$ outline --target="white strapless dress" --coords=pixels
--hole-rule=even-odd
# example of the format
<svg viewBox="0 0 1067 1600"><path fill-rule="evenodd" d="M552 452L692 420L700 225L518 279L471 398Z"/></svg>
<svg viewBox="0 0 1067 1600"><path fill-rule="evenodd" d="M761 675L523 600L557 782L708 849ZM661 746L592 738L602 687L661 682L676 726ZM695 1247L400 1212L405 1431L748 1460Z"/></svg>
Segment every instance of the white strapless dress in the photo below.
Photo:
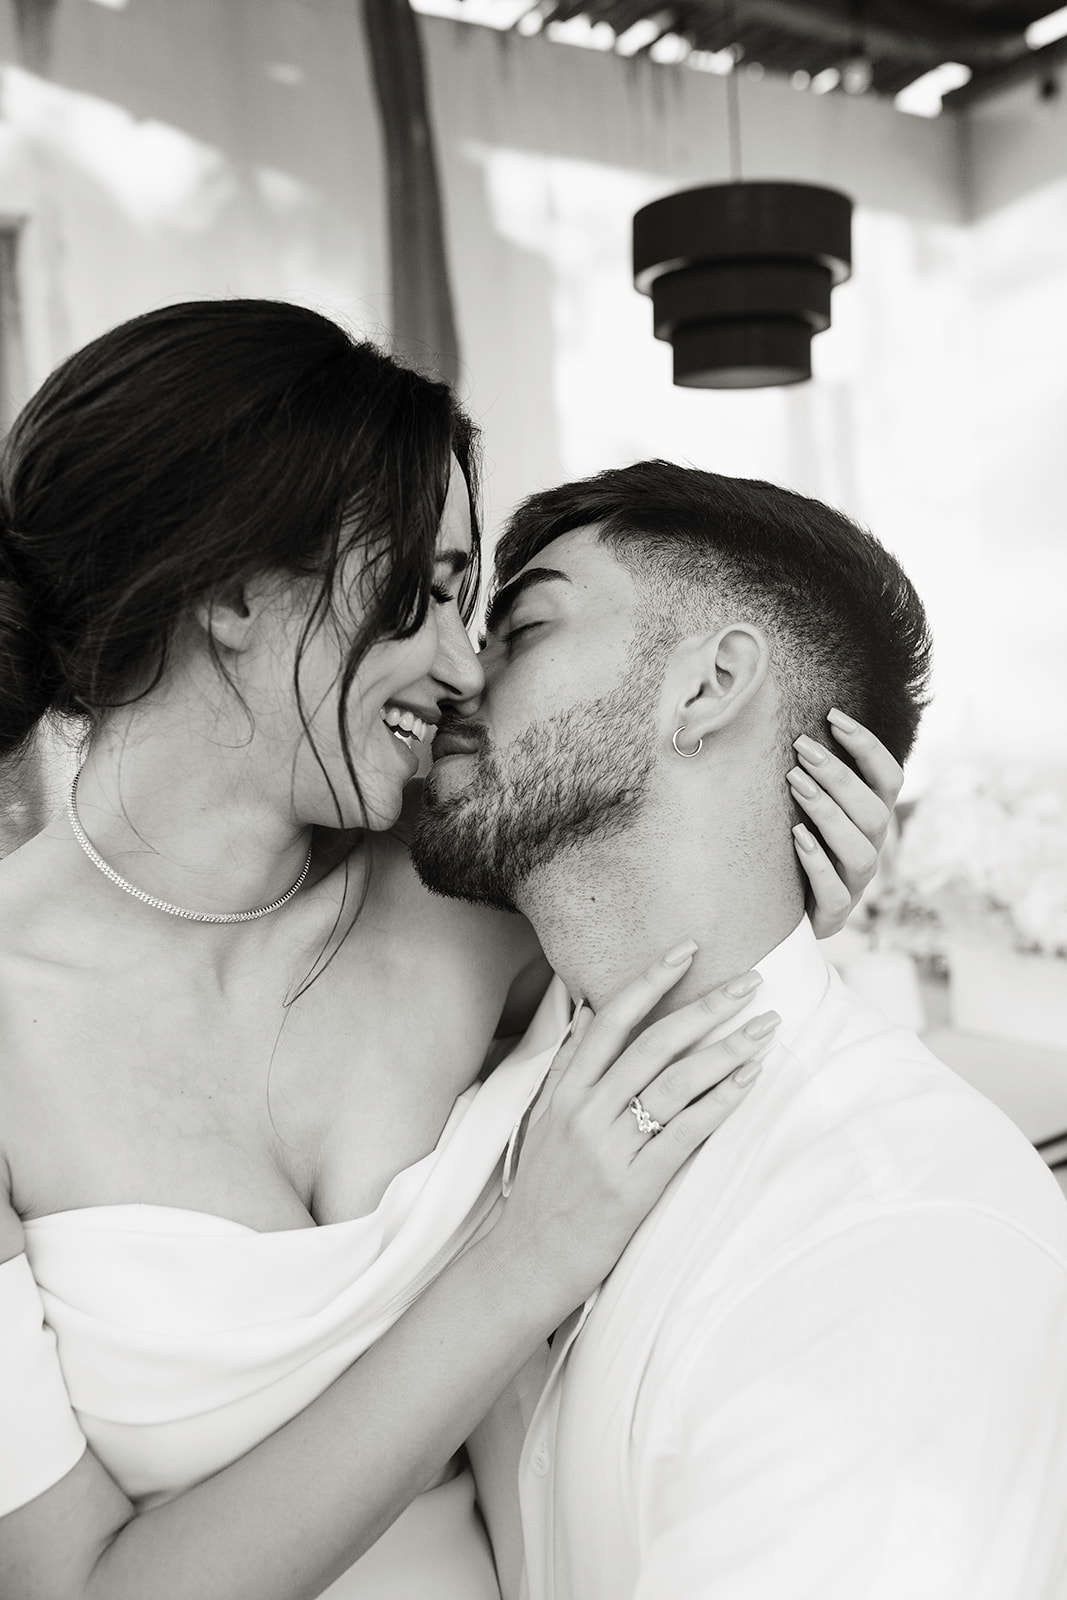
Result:
<svg viewBox="0 0 1067 1600"><path fill-rule="evenodd" d="M303 1409L384 1332L472 1238L499 1200L501 1160L542 1081L569 1022L571 1001L555 979L522 1043L487 1079L459 1096L434 1151L395 1177L373 1214L350 1221L266 1234L209 1214L152 1205L103 1206L54 1214L26 1223L26 1254L32 1280L21 1257L0 1268L0 1326L22 1324L21 1344L8 1351L0 1334L0 1408L7 1437L0 1469L0 1512L31 1498L71 1468L78 1428L128 1495L144 1508L161 1503L226 1466ZM497 1600L494 1566L465 1468L422 1495L375 1547L327 1592L335 1600ZM34 1480L19 1495L19 1437ZM73 1416L45 1415L60 1393ZM62 1385L46 1370L54 1339ZM54 1438L52 1476L40 1453ZM25 1304L27 1285L40 1299L34 1309Z"/></svg>

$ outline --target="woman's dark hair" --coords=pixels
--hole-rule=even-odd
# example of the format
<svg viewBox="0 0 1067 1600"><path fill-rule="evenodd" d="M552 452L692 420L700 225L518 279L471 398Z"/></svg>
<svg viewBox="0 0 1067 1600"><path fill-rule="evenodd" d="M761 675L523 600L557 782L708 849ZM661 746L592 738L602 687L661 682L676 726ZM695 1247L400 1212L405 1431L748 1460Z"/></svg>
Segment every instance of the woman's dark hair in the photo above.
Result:
<svg viewBox="0 0 1067 1600"><path fill-rule="evenodd" d="M314 579L317 586L300 645L329 618L340 567L351 549L359 550L361 622L343 667L337 721L349 773L359 791L345 735L345 706L358 663L375 639L409 636L421 626L429 605L437 532L448 488L451 456L457 457L471 496L475 557L465 576L460 608L472 610L478 583L474 429L446 386L411 371L312 310L276 301L233 300L181 303L132 319L92 342L61 365L22 410L6 441L0 461L0 758L18 752L47 711L99 722L109 710L137 699L161 680L178 626L194 605L225 593L255 575L274 570Z"/></svg>

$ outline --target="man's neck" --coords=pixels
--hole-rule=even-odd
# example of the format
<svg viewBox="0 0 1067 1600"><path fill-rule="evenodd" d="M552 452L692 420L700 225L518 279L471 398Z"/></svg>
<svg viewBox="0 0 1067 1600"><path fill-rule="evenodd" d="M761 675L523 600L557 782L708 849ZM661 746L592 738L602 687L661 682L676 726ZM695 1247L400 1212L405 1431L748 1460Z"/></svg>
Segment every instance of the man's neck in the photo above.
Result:
<svg viewBox="0 0 1067 1600"><path fill-rule="evenodd" d="M679 846L676 841L700 839L699 829L686 827L657 828L644 817L623 835L597 842L584 841L534 873L523 887L521 910L532 923L548 959L572 992L598 1009L620 987L685 937L694 938L699 946L689 971L648 1019L665 1014L754 965L793 930L803 914L803 896L787 826L780 844L772 838L775 831L743 824L709 842Z"/></svg>

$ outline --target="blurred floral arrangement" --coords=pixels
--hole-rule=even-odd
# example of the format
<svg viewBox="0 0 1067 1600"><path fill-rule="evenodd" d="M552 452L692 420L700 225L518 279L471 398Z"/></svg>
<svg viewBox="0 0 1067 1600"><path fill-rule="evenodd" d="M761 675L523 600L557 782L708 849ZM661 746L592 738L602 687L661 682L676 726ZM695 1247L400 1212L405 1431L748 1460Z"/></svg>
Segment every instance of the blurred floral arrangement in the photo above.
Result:
<svg viewBox="0 0 1067 1600"><path fill-rule="evenodd" d="M856 924L876 948L903 949L934 969L943 968L949 943L961 935L996 942L1014 949L1067 958L1067 782L1042 777L1022 768L993 768L967 764L949 768L912 807L902 807L899 834L883 854L883 864L863 903L865 911Z"/></svg>

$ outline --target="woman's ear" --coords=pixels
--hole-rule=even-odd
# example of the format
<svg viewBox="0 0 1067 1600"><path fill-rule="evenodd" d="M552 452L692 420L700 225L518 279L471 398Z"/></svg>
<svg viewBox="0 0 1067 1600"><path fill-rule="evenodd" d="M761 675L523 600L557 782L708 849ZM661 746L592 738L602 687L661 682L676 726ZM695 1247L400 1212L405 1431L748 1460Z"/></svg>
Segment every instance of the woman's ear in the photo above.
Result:
<svg viewBox="0 0 1067 1600"><path fill-rule="evenodd" d="M750 623L731 623L715 634L687 641L677 662L681 672L672 706L675 727L683 731L681 742L690 747L729 726L759 693L767 679L769 668L769 648L762 632Z"/></svg>
<svg viewBox="0 0 1067 1600"><path fill-rule="evenodd" d="M197 625L221 649L239 654L248 647L265 607L277 598L278 582L265 574L242 582L234 582L220 589L197 605L194 614Z"/></svg>

